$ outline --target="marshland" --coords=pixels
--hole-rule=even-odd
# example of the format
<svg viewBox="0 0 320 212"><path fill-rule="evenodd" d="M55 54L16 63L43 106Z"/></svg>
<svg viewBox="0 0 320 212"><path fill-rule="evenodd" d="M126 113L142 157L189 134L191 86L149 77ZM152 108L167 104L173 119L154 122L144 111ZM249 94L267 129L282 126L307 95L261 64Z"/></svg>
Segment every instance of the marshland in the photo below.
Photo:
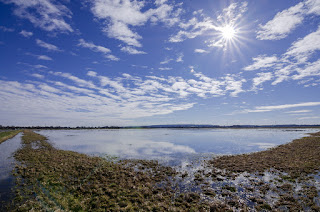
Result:
<svg viewBox="0 0 320 212"><path fill-rule="evenodd" d="M1 189L1 210L24 211L157 211L209 211L222 210L245 211L276 210L285 211L294 210L315 211L320 210L320 172L320 144L319 129L147 129L120 130L30 130L7 132L3 136L17 134L17 136L6 140L0 146L2 154Z"/></svg>

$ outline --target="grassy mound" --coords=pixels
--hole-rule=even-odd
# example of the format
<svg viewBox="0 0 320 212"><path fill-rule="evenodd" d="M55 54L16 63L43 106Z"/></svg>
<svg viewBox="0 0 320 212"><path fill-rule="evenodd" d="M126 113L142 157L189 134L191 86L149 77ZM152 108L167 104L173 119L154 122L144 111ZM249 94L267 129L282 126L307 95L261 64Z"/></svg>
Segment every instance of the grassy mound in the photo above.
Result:
<svg viewBox="0 0 320 212"><path fill-rule="evenodd" d="M248 154L237 155L231 156L224 156L211 160L210 163L215 167L220 169L224 169L228 170L232 172L243 172L245 171L253 173L254 172L263 172L268 169L275 169L290 174L292 178L295 178L308 175L315 172L319 170L320 166L320 137L316 137L317 133L309 137L305 137L300 139L297 139L287 144L281 145L271 149L265 151Z"/></svg>
<svg viewBox="0 0 320 212"><path fill-rule="evenodd" d="M14 131L10 131L0 132L0 144L9 139L14 137L15 136L20 132L22 131L20 130L12 130Z"/></svg>

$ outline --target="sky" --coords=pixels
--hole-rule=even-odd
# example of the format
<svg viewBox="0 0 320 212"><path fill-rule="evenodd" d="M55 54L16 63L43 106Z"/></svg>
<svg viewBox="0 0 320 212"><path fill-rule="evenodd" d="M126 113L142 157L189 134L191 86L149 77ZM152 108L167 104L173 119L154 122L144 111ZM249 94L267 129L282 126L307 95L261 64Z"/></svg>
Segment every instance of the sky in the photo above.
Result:
<svg viewBox="0 0 320 212"><path fill-rule="evenodd" d="M247 124L257 125L276 124L320 124L320 0L254 0L250 1L206 0L188 1L176 0L82 0L77 1L63 0L0 0L0 125L39 126L132 126L163 124L205 124L224 125Z"/></svg>

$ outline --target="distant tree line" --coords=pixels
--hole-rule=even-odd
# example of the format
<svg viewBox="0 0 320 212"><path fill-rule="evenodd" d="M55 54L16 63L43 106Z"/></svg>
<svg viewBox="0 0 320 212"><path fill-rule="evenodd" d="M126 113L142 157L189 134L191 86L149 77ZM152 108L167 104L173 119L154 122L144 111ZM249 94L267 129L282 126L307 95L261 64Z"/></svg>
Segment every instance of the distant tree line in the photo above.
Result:
<svg viewBox="0 0 320 212"><path fill-rule="evenodd" d="M231 128L235 129L244 128L319 128L320 126L320 125L298 125L293 124L289 125L232 125L228 126L212 125L161 125L139 126L128 126L124 127L116 126L108 126L96 127L80 126L74 127L52 126L4 126L0 125L0 129L5 130L27 129L51 130L56 129L70 130L73 129L143 129L164 128L175 128L179 129L184 128L212 128L210 129L219 128Z"/></svg>
<svg viewBox="0 0 320 212"><path fill-rule="evenodd" d="M94 127L88 127L82 126L72 127L54 126L4 126L0 125L0 129L8 130L25 129L39 129L43 130L48 129L48 130L53 129L63 129L67 130L70 129L119 129L122 127L114 126Z"/></svg>

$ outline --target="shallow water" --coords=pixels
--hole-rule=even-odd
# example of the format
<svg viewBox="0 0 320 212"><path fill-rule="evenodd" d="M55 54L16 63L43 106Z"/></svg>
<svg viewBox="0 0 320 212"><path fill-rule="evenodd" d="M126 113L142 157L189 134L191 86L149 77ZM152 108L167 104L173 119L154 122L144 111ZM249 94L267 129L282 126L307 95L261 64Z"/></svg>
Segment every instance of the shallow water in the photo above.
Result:
<svg viewBox="0 0 320 212"><path fill-rule="evenodd" d="M293 139L300 138L307 135L306 133L319 131L319 129L122 129L118 130L41 130L39 133L49 138L50 142L60 149L69 150L92 155L97 155L102 156L106 154L124 159L132 158L137 159L154 159L166 163L181 165L187 160L223 154L239 154L259 151L292 141Z"/></svg>
<svg viewBox="0 0 320 212"><path fill-rule="evenodd" d="M11 194L10 190L14 183L13 181L13 177L11 174L11 172L14 167L14 163L15 161L13 157L13 153L19 148L21 147L21 139L22 133L17 134L14 138L9 139L1 144L0 145L0 202L9 199Z"/></svg>

